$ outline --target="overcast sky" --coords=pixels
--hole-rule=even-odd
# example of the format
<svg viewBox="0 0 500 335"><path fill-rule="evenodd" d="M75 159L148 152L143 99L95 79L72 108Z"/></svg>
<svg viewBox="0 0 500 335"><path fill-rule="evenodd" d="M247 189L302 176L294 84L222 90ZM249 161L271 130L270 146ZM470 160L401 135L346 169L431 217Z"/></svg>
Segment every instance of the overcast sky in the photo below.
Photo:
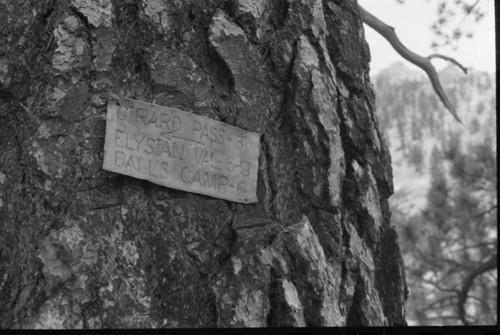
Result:
<svg viewBox="0 0 500 335"><path fill-rule="evenodd" d="M395 0L357 0L360 5L387 24L394 27L399 38L408 48L419 55L426 56L435 52L455 58L465 66L477 70L495 72L495 35L494 0L481 0L488 8L488 13L479 24L471 24L474 29L474 37L470 40L463 39L459 43L457 50L453 50L448 47L433 51L430 46L433 39L433 34L430 26L435 22L437 14L437 1L419 0L409 0L403 5L398 4ZM371 60L371 73L375 74L397 60L401 61L410 68L419 69L400 57L387 41L372 29L365 25L366 38L370 46ZM433 64L439 69L449 64L440 60L432 60ZM465 18L462 24L469 24L470 18Z"/></svg>

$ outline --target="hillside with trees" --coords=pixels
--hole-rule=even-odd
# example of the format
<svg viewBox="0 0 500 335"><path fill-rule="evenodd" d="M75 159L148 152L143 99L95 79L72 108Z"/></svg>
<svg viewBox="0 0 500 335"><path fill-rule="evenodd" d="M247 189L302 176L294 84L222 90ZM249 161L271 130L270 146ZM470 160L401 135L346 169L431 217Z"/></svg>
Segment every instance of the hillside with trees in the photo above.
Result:
<svg viewBox="0 0 500 335"><path fill-rule="evenodd" d="M465 75L451 65L443 69L440 74L443 85L463 121L463 125L459 124L446 111L425 77L397 62L373 78L377 99L377 110L381 129L391 152L393 163L395 193L391 199L392 222L397 228L404 257L410 293L407 308L409 324L429 325L480 324L496 324L497 271L496 267L497 241L496 92L494 75L482 72L473 72Z"/></svg>

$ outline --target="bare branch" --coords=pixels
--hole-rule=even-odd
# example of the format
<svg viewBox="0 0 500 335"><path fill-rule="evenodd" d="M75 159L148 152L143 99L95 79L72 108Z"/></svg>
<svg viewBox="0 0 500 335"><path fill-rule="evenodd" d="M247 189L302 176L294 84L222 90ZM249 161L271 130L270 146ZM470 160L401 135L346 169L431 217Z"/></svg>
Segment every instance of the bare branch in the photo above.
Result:
<svg viewBox="0 0 500 335"><path fill-rule="evenodd" d="M481 0L476 0L476 1L469 9L469 10L471 13L473 9L477 6L480 1Z"/></svg>
<svg viewBox="0 0 500 335"><path fill-rule="evenodd" d="M445 320L457 320L457 317L455 316L437 316L433 317L426 317L425 320L427 321L438 320L436 321Z"/></svg>
<svg viewBox="0 0 500 335"><path fill-rule="evenodd" d="M384 37L401 56L410 62L424 70L429 77L435 91L445 106L459 123L462 123L455 110L451 104L442 87L436 70L429 59L416 54L411 51L402 44L395 32L394 28L386 24L358 5L363 23L365 23Z"/></svg>
<svg viewBox="0 0 500 335"><path fill-rule="evenodd" d="M481 264L476 268L471 271L465 278L464 283L460 292L458 298L457 304L459 317L462 322L466 325L468 325L466 318L465 307L465 303L468 297L468 293L473 284L475 278L485 272L492 270L497 267L497 255L493 255L487 262Z"/></svg>
<svg viewBox="0 0 500 335"><path fill-rule="evenodd" d="M467 245L465 242L464 245L457 249L454 249L454 252L459 252L470 249L484 248L490 251L493 249L488 247L491 246L495 246L497 245L497 241L496 240L494 241L489 241L478 243L479 244Z"/></svg>
<svg viewBox="0 0 500 335"><path fill-rule="evenodd" d="M429 304L427 307L428 310L432 310L436 305L443 307L453 307L455 306L455 302L452 300L455 300L456 296L454 295L448 295L450 296L445 296L438 299ZM449 304L445 304L443 303L447 301L449 301Z"/></svg>
<svg viewBox="0 0 500 335"><path fill-rule="evenodd" d="M433 286L438 290L444 292L448 292L459 293L459 290L457 289L449 288L451 289L445 288L441 286L437 283L433 281L422 278L421 281L425 283L429 284Z"/></svg>
<svg viewBox="0 0 500 335"><path fill-rule="evenodd" d="M463 267L463 265L456 261L452 259L440 258L433 258L427 257L423 251L415 247L415 251L422 260L428 264L429 264L434 267L440 268L442 267L442 263L446 263L450 264L450 271L454 271Z"/></svg>
<svg viewBox="0 0 500 335"><path fill-rule="evenodd" d="M484 211L474 215L473 217L478 217L488 214L493 211L497 209L497 205L495 203L495 205L488 209Z"/></svg>
<svg viewBox="0 0 500 335"><path fill-rule="evenodd" d="M426 57L429 61L430 60L433 58L440 58L444 60L448 61L454 64L458 67L459 67L466 75L468 71L466 67L465 67L455 59L451 57L446 56L439 54L432 54Z"/></svg>
<svg viewBox="0 0 500 335"><path fill-rule="evenodd" d="M490 314L490 315L492 314L491 309L488 303L482 299L476 296L472 296L472 295L468 297L471 299L476 300L482 305L484 310L483 309L483 313L484 311Z"/></svg>

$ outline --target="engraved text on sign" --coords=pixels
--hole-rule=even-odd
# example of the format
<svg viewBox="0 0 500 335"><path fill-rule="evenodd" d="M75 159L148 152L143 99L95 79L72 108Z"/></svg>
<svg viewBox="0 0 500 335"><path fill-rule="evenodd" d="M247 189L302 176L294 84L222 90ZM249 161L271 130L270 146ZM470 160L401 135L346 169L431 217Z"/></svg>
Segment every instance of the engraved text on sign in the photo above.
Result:
<svg viewBox="0 0 500 335"><path fill-rule="evenodd" d="M130 99L121 99L110 97L108 101L104 164L104 169L142 179L173 188L243 203L257 202L256 189L259 149L259 134L243 130L218 121L176 109Z"/></svg>

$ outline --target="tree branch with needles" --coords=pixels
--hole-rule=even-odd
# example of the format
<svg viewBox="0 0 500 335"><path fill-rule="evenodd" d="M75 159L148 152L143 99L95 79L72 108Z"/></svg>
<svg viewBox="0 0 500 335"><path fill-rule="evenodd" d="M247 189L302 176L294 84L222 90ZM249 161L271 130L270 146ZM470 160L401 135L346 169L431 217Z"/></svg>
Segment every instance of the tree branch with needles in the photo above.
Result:
<svg viewBox="0 0 500 335"><path fill-rule="evenodd" d="M388 25L358 5L362 21L376 31L388 41L395 50L397 52L404 58L425 71L429 78L435 91L445 106L453 116L460 124L462 122L459 117L444 91L435 68L430 61L433 58L440 58L451 62L459 67L463 71L467 74L467 69L454 59L449 57L438 54L433 54L427 57L421 56L409 50L399 39L395 32L394 28Z"/></svg>

